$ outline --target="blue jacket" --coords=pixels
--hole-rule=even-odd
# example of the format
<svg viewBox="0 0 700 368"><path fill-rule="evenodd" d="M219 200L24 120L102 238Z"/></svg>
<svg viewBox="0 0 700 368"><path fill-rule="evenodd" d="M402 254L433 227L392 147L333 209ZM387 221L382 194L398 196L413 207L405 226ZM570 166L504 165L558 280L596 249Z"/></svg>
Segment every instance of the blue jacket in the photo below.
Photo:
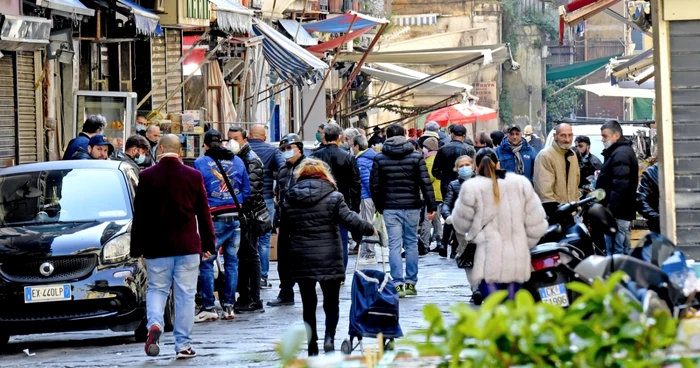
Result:
<svg viewBox="0 0 700 368"><path fill-rule="evenodd" d="M361 199L371 198L370 183L370 175L372 168L373 163L376 152L371 148L366 150L359 155L356 160L360 171L361 183L362 187L361 194Z"/></svg>
<svg viewBox="0 0 700 368"><path fill-rule="evenodd" d="M500 146L495 149L500 163L501 169L510 172L515 172L516 163L515 156L512 151L510 144L506 136L503 140ZM537 151L523 138L523 145L520 151L520 154L523 161L524 169L523 175L528 178L531 182L533 181L534 165L535 159L537 155Z"/></svg>
<svg viewBox="0 0 700 368"><path fill-rule="evenodd" d="M216 147L208 150L203 157L198 158L194 164L195 168L202 173L210 209L223 206L234 206L235 203L217 166L214 159L218 159L227 173L233 186L240 204L246 203L251 193L249 177L244 162L231 151L223 147Z"/></svg>
<svg viewBox="0 0 700 368"><path fill-rule="evenodd" d="M282 157L281 152L273 146L259 139L249 139L248 142L252 150L260 159L263 163L264 167L263 198L266 200L272 200L274 197L273 185L276 177L279 170L285 166L285 161Z"/></svg>
<svg viewBox="0 0 700 368"><path fill-rule="evenodd" d="M69 142L63 157L62 160L69 160L73 159L74 154L80 149L87 152L89 142L90 138L86 133L81 132L77 137L73 139Z"/></svg>

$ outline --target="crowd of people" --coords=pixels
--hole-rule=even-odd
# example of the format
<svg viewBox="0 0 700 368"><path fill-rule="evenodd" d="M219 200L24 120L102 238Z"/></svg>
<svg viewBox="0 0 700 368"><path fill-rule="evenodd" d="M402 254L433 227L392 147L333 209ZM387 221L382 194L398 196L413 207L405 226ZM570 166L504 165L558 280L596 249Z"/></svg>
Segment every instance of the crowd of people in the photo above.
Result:
<svg viewBox="0 0 700 368"><path fill-rule="evenodd" d="M544 204L578 201L583 185L592 184L606 192L605 204L617 220L618 234L606 240L609 253L629 253L631 223L637 210L650 220L650 228L658 231L658 170L655 165L646 172L638 194L637 159L630 143L615 120L601 126L605 160L601 163L590 151L590 138L573 134L572 126L562 123L554 127L553 144L546 146L531 128L512 125L501 131L476 133L472 141L463 125L452 125L445 131L436 121L427 122L423 136L410 139L402 124L375 127L370 138L362 128L342 129L337 123L319 125L316 147L305 147L301 137L295 134L284 135L277 147L267 143L265 126L231 127L225 136L212 128L203 135L204 154L189 167L180 162L181 143L176 135L161 135L157 125L148 126L145 117L139 116L140 133L128 138L123 150L117 153L102 133L105 121L101 116L89 116L79 136L70 142L63 159L108 159L128 161L143 169L136 194L130 255L145 258L148 272L147 308L149 336L145 347L147 355L159 355L158 341L163 329L163 311L171 286L174 290L176 355L181 359L196 356L190 344L191 324L233 318L236 314L265 312L259 290L272 287L268 279L271 235L278 233L279 295L267 304L268 308L295 305L294 288L297 284L303 306L303 321L309 326L308 355L317 355L316 284L320 284L325 315L324 352L332 351L339 317L340 290L346 279L349 254L358 253L358 263L377 263L377 250L364 240L387 236L390 270L399 297L418 296L419 258L433 251L465 265L475 304L495 290L504 289L513 295L530 276L529 251L540 240L548 226ZM215 308L214 265L220 250L224 261L223 287L218 296L222 313ZM194 313L196 292L201 296L201 308Z"/></svg>

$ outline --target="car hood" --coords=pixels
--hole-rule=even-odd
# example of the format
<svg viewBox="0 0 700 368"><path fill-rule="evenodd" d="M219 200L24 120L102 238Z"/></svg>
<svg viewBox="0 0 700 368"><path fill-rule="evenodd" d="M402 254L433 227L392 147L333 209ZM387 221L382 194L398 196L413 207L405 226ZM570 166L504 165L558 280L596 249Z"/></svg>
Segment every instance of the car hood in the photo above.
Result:
<svg viewBox="0 0 700 368"><path fill-rule="evenodd" d="M20 256L33 256L37 257L66 255L84 253L99 250L108 241L114 237L125 233L129 231L131 220L118 220L118 221L66 223L42 224L0 228L0 258Z"/></svg>

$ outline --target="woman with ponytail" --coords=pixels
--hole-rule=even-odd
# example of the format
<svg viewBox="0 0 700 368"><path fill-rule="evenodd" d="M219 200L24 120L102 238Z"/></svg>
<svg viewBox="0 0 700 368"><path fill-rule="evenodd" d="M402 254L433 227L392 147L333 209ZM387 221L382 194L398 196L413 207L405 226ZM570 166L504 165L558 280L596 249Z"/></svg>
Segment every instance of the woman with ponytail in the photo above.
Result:
<svg viewBox="0 0 700 368"><path fill-rule="evenodd" d="M451 217L455 231L459 234L465 234L466 241L476 245L472 268L467 271L469 281L479 288L484 298L496 290L509 290L509 298L513 298L520 285L529 279L531 267L529 251L545 233L548 225L543 207L529 180L523 176L502 171L496 153L492 148L482 148L476 155L477 176L465 182L462 186Z"/></svg>

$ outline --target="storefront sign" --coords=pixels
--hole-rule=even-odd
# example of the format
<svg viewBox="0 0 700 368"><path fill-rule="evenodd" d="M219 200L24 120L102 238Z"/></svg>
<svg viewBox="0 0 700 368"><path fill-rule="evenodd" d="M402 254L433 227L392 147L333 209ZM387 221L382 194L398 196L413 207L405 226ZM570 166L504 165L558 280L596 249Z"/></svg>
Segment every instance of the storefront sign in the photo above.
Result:
<svg viewBox="0 0 700 368"><path fill-rule="evenodd" d="M487 83L474 83L474 88L472 93L479 98L478 105L491 108L498 111L498 91L496 82L489 82Z"/></svg>

